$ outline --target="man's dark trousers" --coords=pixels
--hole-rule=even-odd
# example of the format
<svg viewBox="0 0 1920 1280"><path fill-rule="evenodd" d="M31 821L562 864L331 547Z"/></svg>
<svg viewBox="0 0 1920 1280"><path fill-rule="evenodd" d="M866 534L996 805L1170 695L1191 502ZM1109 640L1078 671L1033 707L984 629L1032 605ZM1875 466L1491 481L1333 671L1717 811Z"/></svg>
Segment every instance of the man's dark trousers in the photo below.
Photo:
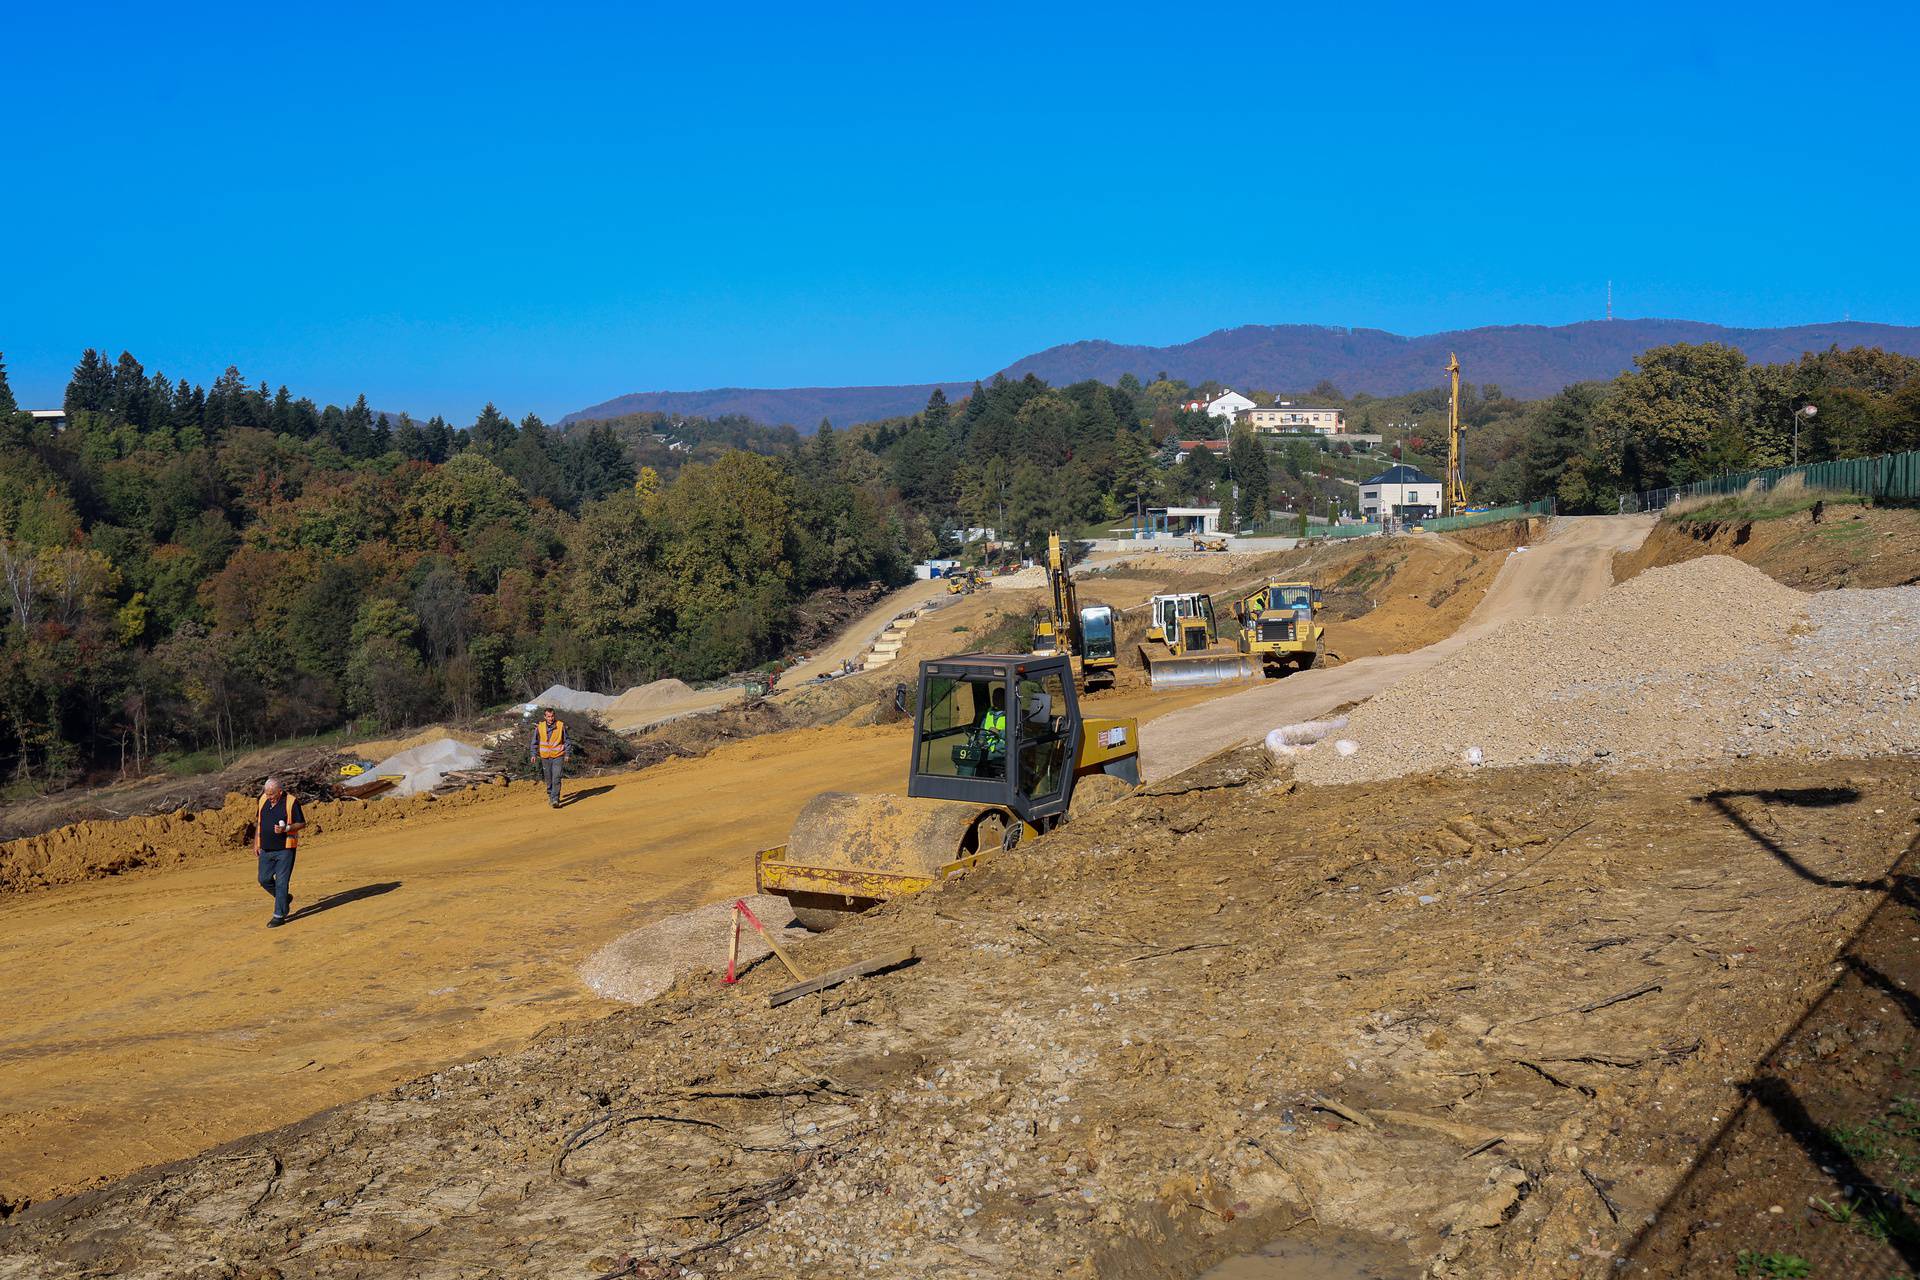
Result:
<svg viewBox="0 0 1920 1280"><path fill-rule="evenodd" d="M297 850L288 849L277 851L261 851L259 855L259 882L262 888L275 897L274 916L283 918L288 914L290 899L290 886Z"/></svg>
<svg viewBox="0 0 1920 1280"><path fill-rule="evenodd" d="M536 763L547 786L550 804L558 804L561 796L561 787L564 758L537 758Z"/></svg>

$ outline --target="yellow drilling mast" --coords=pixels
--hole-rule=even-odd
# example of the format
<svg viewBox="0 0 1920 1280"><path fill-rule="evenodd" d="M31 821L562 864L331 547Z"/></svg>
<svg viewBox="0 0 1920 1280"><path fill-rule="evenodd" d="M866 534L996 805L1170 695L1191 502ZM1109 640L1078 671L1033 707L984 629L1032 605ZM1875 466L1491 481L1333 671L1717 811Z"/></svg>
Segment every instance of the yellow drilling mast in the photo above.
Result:
<svg viewBox="0 0 1920 1280"><path fill-rule="evenodd" d="M1456 354L1451 352L1448 367L1451 383L1448 454L1446 469L1443 514L1454 515L1464 512L1469 500L1463 469L1463 451L1465 428L1460 415L1460 366Z"/></svg>

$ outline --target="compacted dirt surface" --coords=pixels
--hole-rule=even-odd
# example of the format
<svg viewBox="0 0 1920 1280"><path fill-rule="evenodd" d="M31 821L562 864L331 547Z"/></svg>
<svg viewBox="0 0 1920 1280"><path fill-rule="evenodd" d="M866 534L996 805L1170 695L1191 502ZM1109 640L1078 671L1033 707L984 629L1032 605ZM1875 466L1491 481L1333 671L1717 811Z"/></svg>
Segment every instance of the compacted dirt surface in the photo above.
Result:
<svg viewBox="0 0 1920 1280"><path fill-rule="evenodd" d="M769 1009L765 997L789 980L764 963L731 989L702 972L635 1010L549 1032L524 1049L451 1069L93 1194L22 1213L0 1236L0 1276L60 1276L1186 1275L1284 1237L1303 1250L1361 1233L1417 1271L1454 1276L1605 1276L1741 1100L1740 1083L1830 980L1848 942L1913 851L1920 766L1903 760L1610 776L1557 767L1402 781L1388 800L1367 787L1302 788L1250 749L1119 801L974 873L803 945L796 954L815 972L911 945L917 963Z"/></svg>

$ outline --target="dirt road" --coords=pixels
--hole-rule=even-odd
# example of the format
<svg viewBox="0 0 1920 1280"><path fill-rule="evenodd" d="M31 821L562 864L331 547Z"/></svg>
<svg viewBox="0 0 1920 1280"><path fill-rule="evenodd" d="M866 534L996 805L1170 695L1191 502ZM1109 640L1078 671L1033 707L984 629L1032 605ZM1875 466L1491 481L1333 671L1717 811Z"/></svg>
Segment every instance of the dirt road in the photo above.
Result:
<svg viewBox="0 0 1920 1280"><path fill-rule="evenodd" d="M1653 516L1574 517L1558 520L1546 541L1512 554L1487 593L1459 631L1441 641L1410 653L1364 658L1261 685L1160 718L1153 734L1143 736L1143 773L1148 779L1163 778L1186 768L1226 745L1257 741L1278 725L1320 718L1335 709L1365 699L1396 680L1429 667L1509 619L1566 613L1612 586L1612 556L1638 547L1654 526ZM1329 630L1330 646L1338 649L1338 624Z"/></svg>
<svg viewBox="0 0 1920 1280"><path fill-rule="evenodd" d="M782 673L780 691L785 694L815 677L837 669L844 660L859 661L895 617L914 607L939 598L947 592L947 585L944 579L918 580L887 594L871 609L845 626L829 645Z"/></svg>
<svg viewBox="0 0 1920 1280"><path fill-rule="evenodd" d="M554 814L537 788L514 786L496 800L372 829L321 835L302 850L295 880L296 914L287 928L270 931L251 856L0 899L0 967L9 982L0 1031L0 1200L44 1199L307 1115L452 1061L503 1048L561 1018L609 1010L575 976L579 965L605 943L650 921L752 890L751 852L783 841L799 808L826 789L896 791L903 787L904 729L888 726L794 730L723 747L706 757L567 786L579 797ZM1101 714L1152 716L1167 704L1146 697L1102 699Z"/></svg>

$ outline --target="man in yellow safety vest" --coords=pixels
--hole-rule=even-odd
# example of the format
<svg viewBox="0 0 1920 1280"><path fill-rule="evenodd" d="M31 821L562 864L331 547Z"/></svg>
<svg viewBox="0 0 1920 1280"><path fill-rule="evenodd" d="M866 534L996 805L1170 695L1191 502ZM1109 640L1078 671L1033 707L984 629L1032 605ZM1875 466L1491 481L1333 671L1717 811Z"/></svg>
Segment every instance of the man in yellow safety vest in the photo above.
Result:
<svg viewBox="0 0 1920 1280"><path fill-rule="evenodd" d="M988 776L1004 776L1007 724L1004 689L996 684L990 693L990 705L981 722L980 738L984 756L981 772Z"/></svg>
<svg viewBox="0 0 1920 1280"><path fill-rule="evenodd" d="M547 786L550 807L557 808L560 804L562 771L564 763L572 750L564 721L558 720L552 708L547 708L536 725L530 748L530 758L539 771Z"/></svg>

